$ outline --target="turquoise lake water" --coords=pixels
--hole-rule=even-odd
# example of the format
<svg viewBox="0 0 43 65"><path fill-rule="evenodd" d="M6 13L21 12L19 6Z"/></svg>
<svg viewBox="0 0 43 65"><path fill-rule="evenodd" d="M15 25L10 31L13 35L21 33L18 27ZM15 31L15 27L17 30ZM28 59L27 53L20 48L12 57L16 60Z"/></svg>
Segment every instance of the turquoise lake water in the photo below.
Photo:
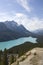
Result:
<svg viewBox="0 0 43 65"><path fill-rule="evenodd" d="M21 44L25 42L29 42L36 43L36 38L28 37L23 37L25 38L21 38L14 40L4 42L0 42L0 50L4 50L6 47L8 49L14 46L20 45Z"/></svg>

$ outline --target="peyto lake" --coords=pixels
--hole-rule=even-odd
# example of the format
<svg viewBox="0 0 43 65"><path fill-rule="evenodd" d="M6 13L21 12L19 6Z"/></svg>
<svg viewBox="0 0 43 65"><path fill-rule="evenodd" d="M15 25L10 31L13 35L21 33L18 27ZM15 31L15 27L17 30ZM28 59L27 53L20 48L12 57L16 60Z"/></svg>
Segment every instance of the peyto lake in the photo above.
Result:
<svg viewBox="0 0 43 65"><path fill-rule="evenodd" d="M36 43L36 38L28 37L23 37L25 38L21 38L14 40L4 42L0 42L0 50L4 50L6 47L8 49L14 46L16 46L24 43L25 42L29 42Z"/></svg>

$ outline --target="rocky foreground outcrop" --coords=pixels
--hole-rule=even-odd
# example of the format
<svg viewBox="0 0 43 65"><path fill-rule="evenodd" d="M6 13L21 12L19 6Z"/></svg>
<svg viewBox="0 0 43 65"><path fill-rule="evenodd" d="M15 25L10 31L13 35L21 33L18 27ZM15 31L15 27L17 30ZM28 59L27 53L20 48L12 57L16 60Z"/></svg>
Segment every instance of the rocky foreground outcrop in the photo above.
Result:
<svg viewBox="0 0 43 65"><path fill-rule="evenodd" d="M33 49L25 54L26 55L21 56L21 58L17 59L16 63L11 64L14 65L43 65L43 48L35 48ZM19 63L18 64L18 62L19 62Z"/></svg>

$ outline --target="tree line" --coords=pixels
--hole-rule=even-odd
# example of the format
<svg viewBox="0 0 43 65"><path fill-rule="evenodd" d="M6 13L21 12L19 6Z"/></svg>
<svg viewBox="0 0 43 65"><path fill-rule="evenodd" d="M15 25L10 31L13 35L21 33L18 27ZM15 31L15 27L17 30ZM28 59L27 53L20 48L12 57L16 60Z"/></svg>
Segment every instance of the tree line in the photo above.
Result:
<svg viewBox="0 0 43 65"><path fill-rule="evenodd" d="M11 65L14 61L14 56L12 54L9 59L8 56L7 49L4 49L4 51L0 50L0 65Z"/></svg>

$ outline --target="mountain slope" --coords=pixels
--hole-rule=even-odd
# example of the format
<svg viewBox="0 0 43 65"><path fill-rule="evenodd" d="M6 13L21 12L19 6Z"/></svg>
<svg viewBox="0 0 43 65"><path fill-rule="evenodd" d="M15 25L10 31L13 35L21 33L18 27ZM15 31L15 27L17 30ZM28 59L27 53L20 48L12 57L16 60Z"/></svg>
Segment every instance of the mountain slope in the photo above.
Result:
<svg viewBox="0 0 43 65"><path fill-rule="evenodd" d="M5 24L0 22L0 42L3 41L7 41L13 39L14 39L14 34L16 36L17 35L15 31L15 33L9 29L7 28Z"/></svg>
<svg viewBox="0 0 43 65"><path fill-rule="evenodd" d="M18 25L16 22L12 21L6 21L5 23L8 28L13 31L15 31L21 35L21 36L24 35L22 36L29 35L30 35L30 32L27 30L26 29L23 25ZM22 33L21 34L21 32L22 32Z"/></svg>
<svg viewBox="0 0 43 65"><path fill-rule="evenodd" d="M43 65L43 48L35 48L30 51L32 53L29 55L28 56L25 60L20 62L19 60L19 65ZM36 53L36 55L33 54ZM14 65L16 65L15 63ZM29 54L29 51L28 52ZM26 56L26 55L25 54L25 56ZM12 63L12 65L13 65L13 64Z"/></svg>

